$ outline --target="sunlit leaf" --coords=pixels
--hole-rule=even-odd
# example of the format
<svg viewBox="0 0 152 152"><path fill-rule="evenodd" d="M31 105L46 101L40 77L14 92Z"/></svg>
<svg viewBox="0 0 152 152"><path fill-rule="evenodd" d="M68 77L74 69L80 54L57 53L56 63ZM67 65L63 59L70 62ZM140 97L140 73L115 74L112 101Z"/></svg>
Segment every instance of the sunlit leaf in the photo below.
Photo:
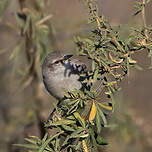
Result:
<svg viewBox="0 0 152 152"><path fill-rule="evenodd" d="M97 104L103 108L104 109L109 110L107 111L112 111L113 109L113 107L108 105L106 105L102 103L98 102Z"/></svg>
<svg viewBox="0 0 152 152"><path fill-rule="evenodd" d="M44 138L43 136L42 143L43 143L47 140L48 134L49 133L45 133Z"/></svg>
<svg viewBox="0 0 152 152"><path fill-rule="evenodd" d="M76 112L72 114L75 116L75 117L79 122L82 126L83 127L85 128L85 122L83 118L82 118L78 112Z"/></svg>
<svg viewBox="0 0 152 152"><path fill-rule="evenodd" d="M92 71L94 71L96 66L96 64L94 60L92 62Z"/></svg>
<svg viewBox="0 0 152 152"><path fill-rule="evenodd" d="M92 123L93 123L94 118L95 120L96 112L96 106L94 101L93 100L92 105L89 117L89 122Z"/></svg>
<svg viewBox="0 0 152 152"><path fill-rule="evenodd" d="M86 140L82 140L82 144L83 150L85 152L89 152L85 141Z"/></svg>
<svg viewBox="0 0 152 152"><path fill-rule="evenodd" d="M136 64L137 62L137 61L132 59L129 57L128 56L128 60L130 64Z"/></svg>
<svg viewBox="0 0 152 152"><path fill-rule="evenodd" d="M79 102L79 100L76 100L76 101L71 107L68 111L67 114L73 113L73 112L77 110Z"/></svg>

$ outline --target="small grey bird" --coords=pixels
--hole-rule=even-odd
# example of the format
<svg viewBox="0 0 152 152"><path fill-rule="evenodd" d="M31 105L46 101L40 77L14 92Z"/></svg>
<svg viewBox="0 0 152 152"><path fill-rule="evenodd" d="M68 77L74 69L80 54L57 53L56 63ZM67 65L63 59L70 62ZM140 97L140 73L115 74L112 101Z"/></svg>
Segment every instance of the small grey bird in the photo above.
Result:
<svg viewBox="0 0 152 152"><path fill-rule="evenodd" d="M79 75L85 72L87 72L87 68L86 64L82 62L76 58L74 58L72 54L66 54L60 51L55 51L53 52L52 52L46 57L42 66L42 71L43 81L46 88L49 93L53 96L58 99L63 99L65 93L65 89L67 91L71 91L76 89L79 90L79 89L82 90L86 88L86 84L82 84L81 81L84 79Z"/></svg>

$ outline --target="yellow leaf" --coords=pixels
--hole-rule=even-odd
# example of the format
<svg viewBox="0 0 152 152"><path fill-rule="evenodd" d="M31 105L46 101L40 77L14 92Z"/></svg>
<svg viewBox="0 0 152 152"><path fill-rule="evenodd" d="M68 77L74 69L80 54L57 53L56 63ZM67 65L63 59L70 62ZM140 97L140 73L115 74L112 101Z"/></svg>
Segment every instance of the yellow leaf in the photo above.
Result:
<svg viewBox="0 0 152 152"><path fill-rule="evenodd" d="M109 82L108 85L109 86L111 86L117 84L117 82L115 81L111 81L113 82Z"/></svg>
<svg viewBox="0 0 152 152"><path fill-rule="evenodd" d="M96 115L96 106L94 101L93 100L92 106L89 117L89 122L92 123Z"/></svg>
<svg viewBox="0 0 152 152"><path fill-rule="evenodd" d="M86 152L88 152L88 150L85 140L82 140L83 151Z"/></svg>
<svg viewBox="0 0 152 152"><path fill-rule="evenodd" d="M137 61L130 58L129 59L129 63L132 64L136 64L137 62Z"/></svg>

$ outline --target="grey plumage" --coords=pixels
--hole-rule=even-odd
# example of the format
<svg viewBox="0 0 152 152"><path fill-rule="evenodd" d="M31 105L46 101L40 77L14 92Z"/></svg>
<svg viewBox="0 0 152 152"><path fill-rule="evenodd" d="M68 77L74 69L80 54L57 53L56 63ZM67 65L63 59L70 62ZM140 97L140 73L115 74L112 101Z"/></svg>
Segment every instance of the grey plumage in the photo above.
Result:
<svg viewBox="0 0 152 152"><path fill-rule="evenodd" d="M85 88L84 84L81 83L82 78L80 76L81 73L87 72L87 68L86 64L76 58L72 57L74 56L70 54L65 54L60 51L55 51L51 53L46 57L42 66L42 69L43 81L46 88L51 95L58 99L62 99L64 97L65 91L65 90L69 90L71 91L77 89L83 90Z"/></svg>

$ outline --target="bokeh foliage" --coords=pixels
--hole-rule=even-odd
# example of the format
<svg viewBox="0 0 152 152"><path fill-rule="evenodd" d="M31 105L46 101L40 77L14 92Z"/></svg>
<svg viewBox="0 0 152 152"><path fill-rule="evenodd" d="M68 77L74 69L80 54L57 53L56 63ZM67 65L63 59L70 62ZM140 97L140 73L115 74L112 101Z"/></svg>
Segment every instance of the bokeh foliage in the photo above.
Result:
<svg viewBox="0 0 152 152"><path fill-rule="evenodd" d="M37 137L26 138L25 140L31 144L25 144L17 145L35 150L40 152L45 151L82 151L88 152L92 149L94 151L98 151L98 146L108 144L101 135L102 131L102 127L109 127L106 116L108 112L106 111L113 111L115 107L114 98L113 96L115 92L119 90L119 82L127 75L129 76L131 66L141 70L136 61L132 56L140 51L144 50L148 51L148 56L152 58L152 27L147 27L144 14L145 5L150 2L144 0L137 4L137 11L134 15L142 14L143 20L143 27L137 28L130 28L129 35L124 40L122 37L119 28L115 29L108 22L103 15L99 16L98 8L96 2L91 0L86 0L85 2L88 8L89 16L89 22L92 29L88 38L75 37L75 42L77 46L77 50L79 54L88 57L92 62L92 70L82 75L86 79L81 83L87 83L90 89L84 92L76 91L69 92L65 95L68 101L64 104L56 108L56 112L53 116L52 120L44 126L48 129L46 130L53 129L57 130L55 135L44 134L46 135L41 139ZM25 50L27 61L29 66L24 76L23 88L28 87L34 80L34 84L39 82L39 71L37 71L37 67L47 53L47 50L53 47L47 45L49 35L51 32L51 24L47 21L53 16L45 14L45 8L47 1L34 1L36 7L28 8L25 0L20 0L20 11L16 14L16 18L20 29L21 29L21 34L24 38L23 42L18 45L10 56L10 60L17 56L20 51ZM103 92L105 99L100 97L100 92ZM93 87L96 82L99 82L97 87Z"/></svg>

